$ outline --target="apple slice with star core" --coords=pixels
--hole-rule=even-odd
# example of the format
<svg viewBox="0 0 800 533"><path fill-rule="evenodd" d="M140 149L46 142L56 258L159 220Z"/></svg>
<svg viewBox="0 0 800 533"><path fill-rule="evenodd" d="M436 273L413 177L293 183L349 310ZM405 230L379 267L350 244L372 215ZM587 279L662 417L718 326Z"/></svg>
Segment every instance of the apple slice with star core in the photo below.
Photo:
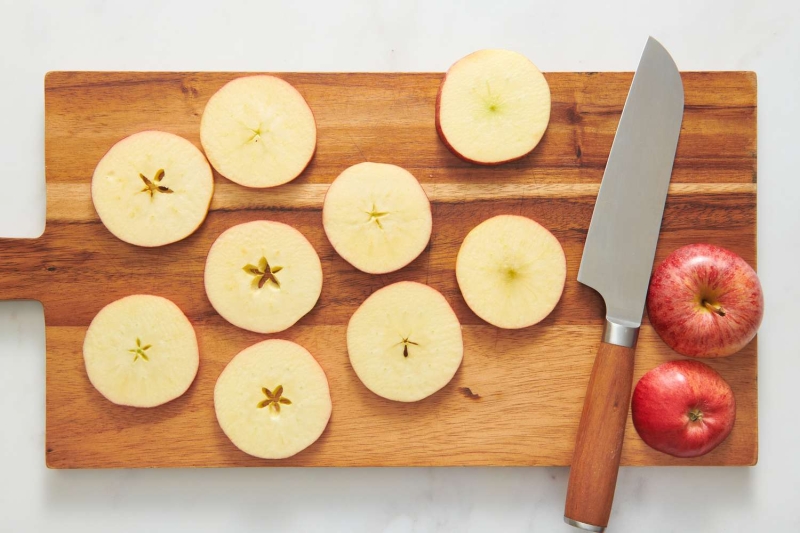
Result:
<svg viewBox="0 0 800 533"><path fill-rule="evenodd" d="M562 294L566 278L566 258L560 243L547 229L527 217L512 215L500 215L487 220L472 229L462 243L456 262L456 274L458 285L467 304L480 318L500 328L513 329L528 327L541 321L554 309Z"/></svg>
<svg viewBox="0 0 800 533"><path fill-rule="evenodd" d="M90 382L102 395L115 404L137 407L155 407L181 396L193 382L199 366L199 353L197 339L192 325L180 309L168 299L151 295L132 295L108 304L94 317L86 332L83 347L84 362Z"/></svg>
<svg viewBox="0 0 800 533"><path fill-rule="evenodd" d="M349 167L336 178L327 191L323 207L323 225L327 236L337 253L359 270L374 274L388 273L402 268L419 256L429 242L432 228L432 220L430 203L424 191L414 176L404 169L394 165L365 162Z"/></svg>
<svg viewBox="0 0 800 533"><path fill-rule="evenodd" d="M546 80L537 67L522 54L506 50L490 49L475 52L459 60L447 71L438 92L435 109L436 129L442 141L455 155L469 162L486 165L496 165L522 158L533 150L542 138L549 122L551 106L550 90Z"/></svg>
<svg viewBox="0 0 800 533"><path fill-rule="evenodd" d="M321 436L330 418L332 406L328 383L324 372L311 354L303 347L290 341L273 339L260 342L243 350L230 361L217 380L214 390L214 404L217 420L224 433L237 448L250 455L266 459L280 459L292 456L311 445Z"/></svg>
<svg viewBox="0 0 800 533"><path fill-rule="evenodd" d="M201 151L186 139L170 133L158 131L142 131L117 142L102 158L94 171L91 188L92 201L101 220L107 229L118 238L131 244L146 247L162 246L182 239L193 233L206 217L214 189L213 176L209 165Z"/></svg>
<svg viewBox="0 0 800 533"><path fill-rule="evenodd" d="M209 99L202 116L200 128L201 143L212 166L221 174L230 180L244 186L260 188L277 186L295 179L306 167L314 154L316 143L316 126L313 114L304 98L292 85L274 76L260 75L237 78L226 84Z"/></svg>
<svg viewBox="0 0 800 533"><path fill-rule="evenodd" d="M414 402L432 395L450 382L461 364L463 353L463 343L460 323L444 296L433 288L416 282L399 282L380 289L367 298L351 317L347 329L347 347L351 364L358 377L371 392L388 399L405 402Z"/></svg>
<svg viewBox="0 0 800 533"><path fill-rule="evenodd" d="M241 224L228 229L217 238L207 256L204 278L206 293L214 309L228 322L243 329L260 333L275 333L289 328L312 309L320 296L322 285L322 267L316 251L303 234L290 226L279 222L261 220Z"/></svg>

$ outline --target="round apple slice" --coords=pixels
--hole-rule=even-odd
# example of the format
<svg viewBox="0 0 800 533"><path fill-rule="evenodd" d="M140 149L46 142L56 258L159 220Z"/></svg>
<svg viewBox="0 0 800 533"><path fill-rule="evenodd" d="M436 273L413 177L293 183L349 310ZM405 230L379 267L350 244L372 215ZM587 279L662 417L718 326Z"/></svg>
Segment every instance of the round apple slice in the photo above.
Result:
<svg viewBox="0 0 800 533"><path fill-rule="evenodd" d="M559 242L548 230L529 218L512 215L502 215L488 219L471 230L462 244L457 257L456 274L458 284L466 303L480 318L500 328L511 329L523 328L541 322L554 308L562 294L566 277L566 262L563 250Z"/></svg>
<svg viewBox="0 0 800 533"><path fill-rule="evenodd" d="M198 148L182 137L161 131L143 131L119 141L101 159L94 172L91 189L93 203L102 222L110 232L120 239L131 244L147 247L161 246L181 240L194 232L206 217L214 188L213 177L210 166Z"/></svg>
<svg viewBox="0 0 800 533"><path fill-rule="evenodd" d="M162 297L150 295L132 295L108 304L95 316L87 330L83 346L84 362L90 382L102 395L115 404L137 407L154 407L170 401L182 395L189 387L195 378L199 364L199 354L198 345L193 327L181 310L171 301Z"/></svg>
<svg viewBox="0 0 800 533"><path fill-rule="evenodd" d="M222 430L237 448L250 455L266 459L281 459L295 455L315 442L322 434L330 418L332 406L328 383L324 372L310 353L303 347L290 341L273 339L260 342L243 350L230 361L217 380L214 391L214 403L217 419Z"/></svg>
<svg viewBox="0 0 800 533"><path fill-rule="evenodd" d="M543 135L549 122L551 103L549 86L539 69L523 55L512 51L491 49L477 51L459 60L447 71L440 87L436 102L435 118L437 131L442 141L455 155L469 162L487 165L496 165L524 157L536 147Z"/></svg>
<svg viewBox="0 0 800 533"><path fill-rule="evenodd" d="M432 224L430 203L424 191L414 176L399 166L375 163L360 163L345 170L332 183L325 197L323 209L323 226L330 242L339 255L359 270L374 274L388 273L400 269L414 260L426 247L430 239Z"/></svg>
<svg viewBox="0 0 800 533"><path fill-rule="evenodd" d="M260 188L277 186L291 181L303 171L313 156L316 144L316 124L311 110L302 95L291 84L273 76L260 75L235 79L225 85L210 98L202 116L200 130L201 143L211 164L221 174L232 181L244 186Z"/></svg>
<svg viewBox="0 0 800 533"><path fill-rule="evenodd" d="M313 308L320 296L322 284L322 272L320 260L312 245L299 231L285 224L272 221L254 221L235 226L222 233L213 244L207 256L204 278L206 293L214 309L227 321L241 328L260 333L275 333L289 328Z"/></svg>
<svg viewBox="0 0 800 533"><path fill-rule="evenodd" d="M463 346L461 327L455 314L444 297L437 291L429 286L413 282L399 282L380 289L367 298L351 317L347 330L347 346L351 364L359 378L369 390L387 399L405 402L414 402L432 395L450 382L462 362Z"/></svg>

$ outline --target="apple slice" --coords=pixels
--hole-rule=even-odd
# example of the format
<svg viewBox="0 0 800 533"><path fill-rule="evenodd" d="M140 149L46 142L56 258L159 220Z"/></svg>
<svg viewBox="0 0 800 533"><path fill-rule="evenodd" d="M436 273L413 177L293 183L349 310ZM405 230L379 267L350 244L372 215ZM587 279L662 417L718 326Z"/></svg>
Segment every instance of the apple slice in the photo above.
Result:
<svg viewBox="0 0 800 533"><path fill-rule="evenodd" d="M86 332L83 347L84 362L90 382L102 395L115 404L137 407L154 407L170 401L182 395L194 381L199 365L199 353L197 339L191 323L177 306L166 298L150 295L132 295L106 305L93 319Z"/></svg>
<svg viewBox="0 0 800 533"><path fill-rule="evenodd" d="M398 270L413 261L425 248L430 240L432 221L430 202L416 178L403 168L394 165L365 162L349 167L336 178L327 191L323 207L323 225L328 238L337 253L356 268L367 273L380 274Z"/></svg>
<svg viewBox="0 0 800 533"><path fill-rule="evenodd" d="M211 169L202 152L186 139L173 134L159 131L144 131L125 138L114 145L99 162L92 177L91 194L95 208L102 222L110 232L120 239L131 244L147 247L161 246L181 240L194 232L206 217L214 188Z"/></svg>
<svg viewBox="0 0 800 533"><path fill-rule="evenodd" d="M542 137L549 122L551 103L549 86L539 69L523 55L513 51L491 49L477 51L456 62L446 73L437 95L435 117L437 131L442 141L455 155L469 162L486 165L495 165L522 158L534 149Z"/></svg>
<svg viewBox="0 0 800 533"><path fill-rule="evenodd" d="M472 229L464 240L457 256L456 275L460 290L467 304L480 318L500 328L513 329L528 327L541 321L554 309L562 294L566 277L566 262L563 250L559 242L548 230L529 218L512 215L500 215L487 220Z"/></svg>
<svg viewBox="0 0 800 533"><path fill-rule="evenodd" d="M247 454L264 459L281 459L295 455L312 444L321 436L330 418L332 406L328 382L323 370L309 352L301 346L290 341L273 339L260 342L243 350L230 361L217 380L214 390L214 403L217 420L222 430L235 446Z"/></svg>
<svg viewBox="0 0 800 533"><path fill-rule="evenodd" d="M462 362L463 344L460 323L447 301L439 292L429 286L414 282L399 282L380 289L367 298L351 317L347 329L347 346L351 364L359 378L369 390L387 399L405 402L414 402L432 395L450 382Z"/></svg>
<svg viewBox="0 0 800 533"><path fill-rule="evenodd" d="M201 143L211 164L221 174L232 181L244 186L260 188L277 186L295 179L305 168L313 156L316 144L316 124L311 110L303 97L293 86L281 79L273 76L260 75L235 79L225 85L209 99L202 116L200 130Z"/></svg>
<svg viewBox="0 0 800 533"><path fill-rule="evenodd" d="M313 308L320 296L322 284L322 272L320 260L312 245L299 231L285 224L272 221L254 221L235 226L222 233L213 244L207 256L204 278L206 293L214 309L227 321L240 328L260 333L275 333L289 328Z"/></svg>

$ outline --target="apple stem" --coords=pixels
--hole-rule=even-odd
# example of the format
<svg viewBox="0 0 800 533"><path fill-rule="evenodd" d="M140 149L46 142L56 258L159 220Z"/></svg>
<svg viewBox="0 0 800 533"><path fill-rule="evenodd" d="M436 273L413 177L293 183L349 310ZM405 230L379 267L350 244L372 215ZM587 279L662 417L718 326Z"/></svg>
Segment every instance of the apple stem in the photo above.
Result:
<svg viewBox="0 0 800 533"><path fill-rule="evenodd" d="M725 316L726 313L720 304L713 304L703 299L703 305L710 311L720 316Z"/></svg>

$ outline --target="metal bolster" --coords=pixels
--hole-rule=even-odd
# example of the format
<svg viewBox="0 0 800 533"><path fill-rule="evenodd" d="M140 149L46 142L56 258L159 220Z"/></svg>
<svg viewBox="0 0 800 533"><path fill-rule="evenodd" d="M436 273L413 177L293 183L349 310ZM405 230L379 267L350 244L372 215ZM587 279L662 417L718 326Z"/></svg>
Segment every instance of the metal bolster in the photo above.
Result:
<svg viewBox="0 0 800 533"><path fill-rule="evenodd" d="M603 338L603 342L607 343L631 348L635 347L638 337L639 331L639 327L631 327L617 324L607 319L606 320L605 328Z"/></svg>

